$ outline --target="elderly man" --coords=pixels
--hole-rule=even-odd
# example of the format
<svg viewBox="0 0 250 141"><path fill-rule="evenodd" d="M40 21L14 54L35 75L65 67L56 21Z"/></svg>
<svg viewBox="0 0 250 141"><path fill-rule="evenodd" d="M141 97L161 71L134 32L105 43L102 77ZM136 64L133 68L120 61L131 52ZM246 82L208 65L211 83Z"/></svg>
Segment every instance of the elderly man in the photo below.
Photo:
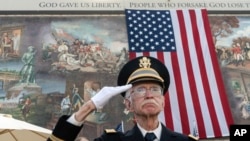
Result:
<svg viewBox="0 0 250 141"><path fill-rule="evenodd" d="M58 122L53 132L48 141L53 140L60 140L73 141L78 134L82 127L85 119L91 112L98 108L102 108L113 96L120 94L125 98L125 103L126 107L129 111L134 113L134 116L136 120L135 126L130 130L125 133L117 132L106 130L101 136L96 138L95 141L190 141L199 140L194 137L185 135L172 131L166 127L158 120L158 116L160 112L164 109L165 102L164 101L164 95L167 91L170 83L169 74L167 68L158 60L154 58L142 56L134 59L125 64L121 70L118 77L118 87L104 87L93 97L87 102L75 113L71 117L65 116L61 117Z"/></svg>

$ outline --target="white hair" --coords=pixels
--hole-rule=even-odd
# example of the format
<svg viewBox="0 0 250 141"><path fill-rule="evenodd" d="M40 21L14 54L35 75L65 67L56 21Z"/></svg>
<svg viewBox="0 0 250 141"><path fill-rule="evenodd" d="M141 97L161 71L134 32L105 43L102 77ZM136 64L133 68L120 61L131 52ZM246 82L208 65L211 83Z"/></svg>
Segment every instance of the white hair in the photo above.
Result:
<svg viewBox="0 0 250 141"><path fill-rule="evenodd" d="M131 99L131 95L132 89L130 89L126 91L125 94L125 99L129 99L130 100Z"/></svg>

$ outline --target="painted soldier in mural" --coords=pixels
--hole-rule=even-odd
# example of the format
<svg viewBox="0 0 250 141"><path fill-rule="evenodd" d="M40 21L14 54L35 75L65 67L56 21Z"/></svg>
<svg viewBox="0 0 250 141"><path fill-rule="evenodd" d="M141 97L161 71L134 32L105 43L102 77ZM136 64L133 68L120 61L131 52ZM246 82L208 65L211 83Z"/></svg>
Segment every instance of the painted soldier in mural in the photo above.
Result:
<svg viewBox="0 0 250 141"><path fill-rule="evenodd" d="M69 47L68 46L66 41L62 41L58 48L58 53L59 51L58 58L59 62L66 62L66 60L63 56L64 54L68 54Z"/></svg>
<svg viewBox="0 0 250 141"><path fill-rule="evenodd" d="M239 105L241 112L241 117L244 119L248 119L250 116L250 102L249 102L247 97L244 97L242 101Z"/></svg>
<svg viewBox="0 0 250 141"><path fill-rule="evenodd" d="M3 33L1 41L1 45L2 57L5 58L9 55L8 54L12 52L13 48L13 42L9 36L7 32L6 32L4 33Z"/></svg>
<svg viewBox="0 0 250 141"><path fill-rule="evenodd" d="M82 105L84 102L84 101L80 95L78 91L80 90L76 87L75 88L75 84L74 87L72 91L73 96L72 97L72 102L73 110L79 110Z"/></svg>
<svg viewBox="0 0 250 141"><path fill-rule="evenodd" d="M27 115L30 111L31 101L30 97L27 97L24 103L24 106L23 104L21 111L22 109L22 113L24 120L27 120Z"/></svg>
<svg viewBox="0 0 250 141"><path fill-rule="evenodd" d="M35 77L34 66L35 56L36 52L33 46L29 46L28 49L29 50L25 53L24 54L21 59L24 64L24 65L21 70L20 73L21 78L20 81L22 83L35 83Z"/></svg>
<svg viewBox="0 0 250 141"><path fill-rule="evenodd" d="M250 46L249 42L246 42L244 49L245 55L245 59L250 60Z"/></svg>
<svg viewBox="0 0 250 141"><path fill-rule="evenodd" d="M19 53L20 39L20 35L16 33L14 33L12 38L13 44L13 53L16 55L20 54Z"/></svg>
<svg viewBox="0 0 250 141"><path fill-rule="evenodd" d="M70 97L71 96L67 95L62 99L61 104L61 113L64 115L69 115L71 112L71 106Z"/></svg>

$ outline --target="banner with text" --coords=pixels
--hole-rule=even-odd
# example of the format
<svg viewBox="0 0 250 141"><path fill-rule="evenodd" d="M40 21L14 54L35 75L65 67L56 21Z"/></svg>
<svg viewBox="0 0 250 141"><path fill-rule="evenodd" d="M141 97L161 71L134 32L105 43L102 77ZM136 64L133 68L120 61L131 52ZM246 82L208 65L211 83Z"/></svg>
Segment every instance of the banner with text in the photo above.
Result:
<svg viewBox="0 0 250 141"><path fill-rule="evenodd" d="M62 10L65 11L123 11L125 8L138 9L188 9L205 8L209 11L249 11L250 5L250 1L242 0L219 0L221 1L215 0L190 0L186 1L180 0L156 0L152 1L144 0L136 0L138 1L130 0L73 0L27 0L23 1L15 0L10 0L6 1L0 1L0 11L16 11L20 10L27 11L31 10L50 11Z"/></svg>

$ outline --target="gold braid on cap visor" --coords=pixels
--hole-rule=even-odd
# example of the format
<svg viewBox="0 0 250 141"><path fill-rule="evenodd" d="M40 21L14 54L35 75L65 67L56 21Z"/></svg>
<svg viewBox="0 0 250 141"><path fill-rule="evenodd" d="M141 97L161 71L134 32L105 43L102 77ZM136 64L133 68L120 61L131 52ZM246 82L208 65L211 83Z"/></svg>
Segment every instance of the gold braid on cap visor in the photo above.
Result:
<svg viewBox="0 0 250 141"><path fill-rule="evenodd" d="M139 78L153 78L157 79L162 82L164 82L164 81L160 76L154 69L150 68L140 68L136 70L129 76L129 77L127 81L127 84L131 82L133 80L135 80Z"/></svg>

